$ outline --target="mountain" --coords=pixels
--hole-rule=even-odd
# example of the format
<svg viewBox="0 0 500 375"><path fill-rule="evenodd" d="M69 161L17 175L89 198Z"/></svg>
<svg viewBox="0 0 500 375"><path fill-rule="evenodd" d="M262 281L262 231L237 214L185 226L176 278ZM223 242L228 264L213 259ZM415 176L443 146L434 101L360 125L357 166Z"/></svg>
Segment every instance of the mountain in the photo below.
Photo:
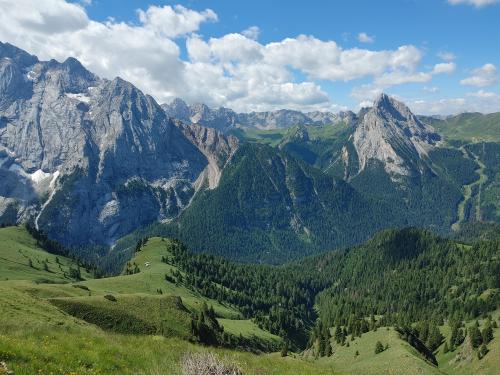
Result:
<svg viewBox="0 0 500 375"><path fill-rule="evenodd" d="M152 98L122 79L107 80L101 79L88 71L75 59L69 58L62 63L53 60L44 62L11 45L1 43L0 48L0 176L0 222L31 221L51 237L67 245L107 245L138 227L160 220L171 220L188 204L197 187L201 186L206 169L211 169L219 146L236 148L236 144L224 145L224 140L213 132L203 139L188 138Z"/></svg>
<svg viewBox="0 0 500 375"><path fill-rule="evenodd" d="M239 140L235 137L230 135L226 136L212 128L192 124L188 125L176 119L175 123L185 136L188 139L201 151L208 161L207 167L197 180L199 184L208 181L208 187L211 189L217 187L224 167L238 148L239 144Z"/></svg>
<svg viewBox="0 0 500 375"><path fill-rule="evenodd" d="M191 105L187 105L182 99L176 98L169 104L163 104L162 107L168 116L177 119L186 123L192 123L225 131L241 127L245 128L272 129L288 128L297 125L327 125L335 124L342 121L351 122L355 120L355 114L349 111L336 114L329 112L320 112L320 111L305 113L298 111L284 109L264 112L237 113L230 109L222 107L213 109L204 104L199 103Z"/></svg>
<svg viewBox="0 0 500 375"><path fill-rule="evenodd" d="M346 182L333 178L285 153L265 145L242 144L224 169L218 187L198 193L189 207L170 225L171 233L186 242L193 250L210 252L247 262L281 263L287 259L296 258L319 251L361 241L382 226L379 216L383 214L380 205L367 200Z"/></svg>
<svg viewBox="0 0 500 375"><path fill-rule="evenodd" d="M362 172L370 161L377 160L382 163L387 173L398 175L409 175L418 171L418 166L414 163L426 156L428 152L440 137L433 129L425 125L402 103L382 93L375 101L373 107L364 114L352 137L352 143L358 158L358 173ZM345 147L342 157L349 160L349 151ZM345 168L349 168L348 161Z"/></svg>
<svg viewBox="0 0 500 375"><path fill-rule="evenodd" d="M487 142L500 142L500 113L492 113L488 114L476 113L463 113L458 115L441 117L419 116L420 120L431 125L442 134L444 139L449 142L478 142L482 141Z"/></svg>

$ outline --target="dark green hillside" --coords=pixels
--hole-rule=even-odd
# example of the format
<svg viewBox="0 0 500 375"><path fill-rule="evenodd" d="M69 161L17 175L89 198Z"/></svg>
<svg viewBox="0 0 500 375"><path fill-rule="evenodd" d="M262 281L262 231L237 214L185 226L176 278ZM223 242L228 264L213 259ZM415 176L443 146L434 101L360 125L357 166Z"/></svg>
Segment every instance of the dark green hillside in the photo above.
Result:
<svg viewBox="0 0 500 375"><path fill-rule="evenodd" d="M361 242L377 230L392 223L392 218L383 211L383 207L364 198L346 182L333 178L285 153L267 146L254 144L243 144L224 171L219 186L215 189L201 192L172 228L172 234L186 243L190 249L222 255L238 261L276 263L337 247Z"/></svg>
<svg viewBox="0 0 500 375"><path fill-rule="evenodd" d="M331 249L349 246L360 243L378 230L390 227L418 226L428 228L440 234L449 233L451 225L459 221L458 208L463 199L462 186L473 183L479 178L477 160L464 155L461 150L437 148L431 151L427 160L416 160L413 174L392 179L380 162L371 161L361 173L354 169L344 176L343 165L332 163L325 173L305 161L289 154L291 146L296 151L302 147L310 147L313 142L331 143L332 150L338 147L336 135L313 140L302 127L287 131L280 146L274 148L256 143L243 144L223 172L219 186L215 189L201 191L176 221L169 225L157 224L141 229L119 241L112 253L112 264L122 264L114 261L119 257L125 262L128 252L141 237L159 235L180 238L190 249L229 257L234 260L249 262L279 263ZM354 158L348 165L355 169ZM461 221L467 221L469 216L462 215ZM347 141L346 148L353 145ZM346 176L350 182L343 181Z"/></svg>
<svg viewBox="0 0 500 375"><path fill-rule="evenodd" d="M476 190L474 198L473 206L471 207L472 215L476 221L491 221L500 222L500 143L487 142L489 143L481 143L471 144L464 146L465 150L469 153L471 158L475 160L479 166L480 179Z"/></svg>
<svg viewBox="0 0 500 375"><path fill-rule="evenodd" d="M448 232L452 224L457 220L457 207L462 198L460 187L453 178L440 175L423 163L418 166L421 171L410 176L400 176L396 182L385 172L382 163L372 160L365 169L350 180L351 184L364 196L373 200L384 202L388 207L388 215L401 226L416 226L429 229L442 234Z"/></svg>
<svg viewBox="0 0 500 375"><path fill-rule="evenodd" d="M331 254L330 263L336 264L330 275L338 281L319 296L318 303L322 319L330 324L345 322L352 315L359 318L372 315L384 315L384 322L404 324L421 320L441 320L456 316L470 320L500 307L500 239L483 242L476 242L473 246L460 245L448 240L442 239L428 232L411 229L400 231L386 231L377 235L371 240L359 247L341 254Z"/></svg>
<svg viewBox="0 0 500 375"><path fill-rule="evenodd" d="M450 240L443 239L429 232L415 229L383 231L362 245L345 251L332 252L279 267L235 264L218 257L191 253L179 243L172 248L173 257L170 261L189 275L184 281L204 295L236 305L247 317L254 316L258 325L304 345L303 334L312 326L317 306L321 320L326 327L346 325L349 331L356 330L356 335L362 332L369 322L363 320L371 315L383 317L379 325L409 324L423 320L440 321L454 317L470 320L500 308L500 240L498 236L490 241L477 242L470 246L458 244Z"/></svg>

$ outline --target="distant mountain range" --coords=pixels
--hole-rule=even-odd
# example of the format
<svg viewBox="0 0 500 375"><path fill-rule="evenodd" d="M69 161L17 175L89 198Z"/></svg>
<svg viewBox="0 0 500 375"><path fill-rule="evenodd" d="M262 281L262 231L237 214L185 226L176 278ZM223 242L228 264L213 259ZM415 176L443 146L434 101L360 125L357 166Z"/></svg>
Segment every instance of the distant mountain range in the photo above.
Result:
<svg viewBox="0 0 500 375"><path fill-rule="evenodd" d="M378 97L371 108L364 108L358 113L301 112L288 110L266 112L238 113L226 108L212 109L203 104L189 105L179 99L162 106L131 84L119 78L107 81L86 70L76 59L43 61L9 44L0 43L0 223L29 222L55 240L77 248L97 247L105 255L112 244L114 253L130 251L141 236L148 234L167 234L182 238L193 250L212 252L242 261L278 263L294 258L361 242L378 230L389 227L422 226L443 233L470 220L499 221L499 144L494 135L499 123L494 115L464 115L445 119L417 117L402 103L384 94ZM449 124L463 130L464 138L450 137ZM472 130L476 120L482 124L479 132Z"/></svg>
<svg viewBox="0 0 500 375"><path fill-rule="evenodd" d="M176 98L169 104L163 104L162 107L167 115L180 120L186 123L191 123L214 128L221 130L225 132L238 127L245 127L263 129L273 129L286 128L297 125L332 125L344 121L348 123L352 122L356 117L354 113L350 111L335 113L318 111L305 113L298 111L286 109L264 112L237 113L231 109L220 107L222 108L213 109L204 104L200 103L191 105L186 104L182 99Z"/></svg>

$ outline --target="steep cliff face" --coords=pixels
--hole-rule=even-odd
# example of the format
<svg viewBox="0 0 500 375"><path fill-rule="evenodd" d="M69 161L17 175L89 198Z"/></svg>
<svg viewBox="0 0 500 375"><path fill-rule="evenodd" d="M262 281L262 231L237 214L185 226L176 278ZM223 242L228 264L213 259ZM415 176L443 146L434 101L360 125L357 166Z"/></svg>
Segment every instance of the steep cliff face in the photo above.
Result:
<svg viewBox="0 0 500 375"><path fill-rule="evenodd" d="M119 77L111 81L101 79L88 71L76 60L71 58L62 63L54 61L44 62L8 44L0 44L0 173L3 178L0 184L0 219L7 221L31 220L52 237L66 244L75 245L85 243L108 244L139 226L155 221L173 218L187 205L194 192L195 182L209 163L206 157L165 114L156 101Z"/></svg>
<svg viewBox="0 0 500 375"><path fill-rule="evenodd" d="M179 121L175 121L175 123L187 138L201 151L208 161L208 165L197 181L196 187L201 187L204 182L208 182L208 188L213 189L217 187L219 183L223 168L238 148L238 138L231 136L225 136L220 132L212 128L203 127L198 125L187 125Z"/></svg>

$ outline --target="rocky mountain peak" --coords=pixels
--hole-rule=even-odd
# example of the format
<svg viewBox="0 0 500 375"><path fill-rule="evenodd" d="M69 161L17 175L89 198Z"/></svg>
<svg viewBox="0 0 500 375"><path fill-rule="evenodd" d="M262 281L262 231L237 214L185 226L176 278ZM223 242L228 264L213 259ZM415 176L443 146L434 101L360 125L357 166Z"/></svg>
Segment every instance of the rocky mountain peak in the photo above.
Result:
<svg viewBox="0 0 500 375"><path fill-rule="evenodd" d="M36 56L32 55L21 49L8 43L4 43L0 42L0 59L9 59L24 67L32 65L38 62L38 58Z"/></svg>
<svg viewBox="0 0 500 375"><path fill-rule="evenodd" d="M381 94L376 99L373 106L364 113L353 135L353 142L358 156L360 171L364 169L371 159L381 161L387 173L401 175L410 175L418 170L417 163L436 142L439 138L432 128L422 123L405 104L385 94Z"/></svg>

